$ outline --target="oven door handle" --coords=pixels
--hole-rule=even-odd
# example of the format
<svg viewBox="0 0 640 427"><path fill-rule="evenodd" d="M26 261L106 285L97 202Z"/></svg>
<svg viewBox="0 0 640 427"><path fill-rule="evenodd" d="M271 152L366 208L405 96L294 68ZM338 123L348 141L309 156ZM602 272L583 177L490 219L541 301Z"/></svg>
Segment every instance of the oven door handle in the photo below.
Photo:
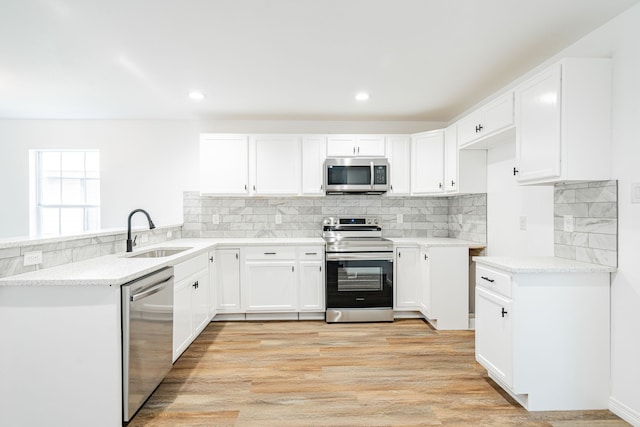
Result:
<svg viewBox="0 0 640 427"><path fill-rule="evenodd" d="M364 260L376 260L393 262L394 260L392 251L388 253L372 252L368 253L365 252L361 253L326 253L326 261L341 261Z"/></svg>

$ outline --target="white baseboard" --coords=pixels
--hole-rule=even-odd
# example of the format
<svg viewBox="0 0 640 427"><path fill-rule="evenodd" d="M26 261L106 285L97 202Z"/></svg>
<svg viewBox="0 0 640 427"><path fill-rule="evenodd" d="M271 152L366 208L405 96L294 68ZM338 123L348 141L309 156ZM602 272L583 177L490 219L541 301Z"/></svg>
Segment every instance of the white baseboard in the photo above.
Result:
<svg viewBox="0 0 640 427"><path fill-rule="evenodd" d="M640 427L640 413L625 405L614 398L610 396L609 401L609 410L630 424L635 427Z"/></svg>

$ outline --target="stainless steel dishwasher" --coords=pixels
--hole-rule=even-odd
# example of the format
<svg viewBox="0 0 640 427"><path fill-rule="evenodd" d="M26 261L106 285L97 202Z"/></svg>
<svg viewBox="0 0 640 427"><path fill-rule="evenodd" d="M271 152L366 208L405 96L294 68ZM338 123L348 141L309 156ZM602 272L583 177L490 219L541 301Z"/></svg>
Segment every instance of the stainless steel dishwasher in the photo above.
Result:
<svg viewBox="0 0 640 427"><path fill-rule="evenodd" d="M161 382L172 367L173 315L174 278L172 266L147 275L122 286L122 318L123 392L123 420L128 422Z"/></svg>

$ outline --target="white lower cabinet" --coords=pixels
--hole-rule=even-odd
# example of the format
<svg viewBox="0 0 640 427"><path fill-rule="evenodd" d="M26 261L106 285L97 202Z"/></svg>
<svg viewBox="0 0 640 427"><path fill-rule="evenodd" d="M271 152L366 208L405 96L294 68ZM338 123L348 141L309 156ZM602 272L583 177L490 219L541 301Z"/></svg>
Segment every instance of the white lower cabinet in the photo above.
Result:
<svg viewBox="0 0 640 427"><path fill-rule="evenodd" d="M240 249L234 248L232 249L216 249L214 257L215 261L215 271L217 291L217 297L216 306L218 314L227 312L236 313L241 310L240 277Z"/></svg>
<svg viewBox="0 0 640 427"><path fill-rule="evenodd" d="M304 312L321 312L325 311L325 288L324 255L324 249L321 245L316 247L302 247L298 248L299 274L299 282L298 286L299 294L298 310Z"/></svg>
<svg viewBox="0 0 640 427"><path fill-rule="evenodd" d="M295 247L268 247L247 247L243 252L244 266L244 273L242 285L244 306L247 312L271 312L296 311L296 252Z"/></svg>
<svg viewBox="0 0 640 427"><path fill-rule="evenodd" d="M173 361L177 359L206 326L209 320L209 275L207 254L203 254L174 266L174 319L173 342Z"/></svg>
<svg viewBox="0 0 640 427"><path fill-rule="evenodd" d="M395 278L395 298L394 309L398 311L414 310L418 310L419 306L419 299L422 279L420 274L419 251L419 247L396 247Z"/></svg>
<svg viewBox="0 0 640 427"><path fill-rule="evenodd" d="M420 311L435 328L441 330L463 330L469 328L468 263L468 246L431 246L429 247L421 247L418 261L422 283L420 297Z"/></svg>
<svg viewBox="0 0 640 427"><path fill-rule="evenodd" d="M569 272L513 273L484 265L476 257L476 359L496 382L529 411L566 410L586 410L607 409L609 399L609 370L610 366L609 323L610 312L609 305L610 283L609 273Z"/></svg>

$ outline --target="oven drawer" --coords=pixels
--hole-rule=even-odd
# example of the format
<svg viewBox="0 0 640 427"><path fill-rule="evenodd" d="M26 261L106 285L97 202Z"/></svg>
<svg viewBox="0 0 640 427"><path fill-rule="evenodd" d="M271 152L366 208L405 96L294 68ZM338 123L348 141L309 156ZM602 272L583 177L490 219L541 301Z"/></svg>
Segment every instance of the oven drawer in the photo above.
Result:
<svg viewBox="0 0 640 427"><path fill-rule="evenodd" d="M248 247L245 251L245 259L250 260L294 260L296 257L296 248L292 246L280 247L273 247L265 246L263 247Z"/></svg>

